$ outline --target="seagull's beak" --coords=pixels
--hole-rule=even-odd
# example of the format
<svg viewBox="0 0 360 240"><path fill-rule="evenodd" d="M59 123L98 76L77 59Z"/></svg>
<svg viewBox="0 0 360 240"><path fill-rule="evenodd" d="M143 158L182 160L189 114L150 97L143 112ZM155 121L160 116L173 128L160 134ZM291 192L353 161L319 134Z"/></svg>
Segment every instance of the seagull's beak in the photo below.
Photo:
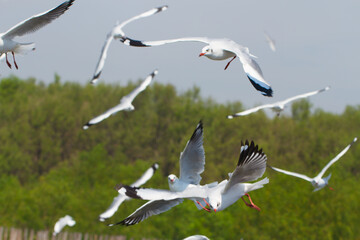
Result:
<svg viewBox="0 0 360 240"><path fill-rule="evenodd" d="M214 209L215 214L217 211L217 209Z"/></svg>
<svg viewBox="0 0 360 240"><path fill-rule="evenodd" d="M205 53L200 53L199 56L200 57L205 55Z"/></svg>
<svg viewBox="0 0 360 240"><path fill-rule="evenodd" d="M170 180L173 184L174 180L174 179L170 179Z"/></svg>

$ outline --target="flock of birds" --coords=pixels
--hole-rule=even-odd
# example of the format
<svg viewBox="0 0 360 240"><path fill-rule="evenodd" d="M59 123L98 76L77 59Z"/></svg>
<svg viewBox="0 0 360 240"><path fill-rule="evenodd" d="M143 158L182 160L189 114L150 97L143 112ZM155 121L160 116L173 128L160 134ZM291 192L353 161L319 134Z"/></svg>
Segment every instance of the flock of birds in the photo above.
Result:
<svg viewBox="0 0 360 240"><path fill-rule="evenodd" d="M259 207L254 204L248 192L263 188L270 180L266 177L252 184L246 182L255 181L263 176L267 166L278 172L303 179L310 182L315 187L314 191L318 191L328 185L331 173L327 177L323 177L328 168L342 157L357 140L356 138L342 151L324 167L316 177L312 178L305 175L273 167L267 164L267 156L259 146L252 141L241 142L239 159L234 171L229 174L229 179L200 186L201 176L205 168L205 153L203 145L203 126L201 120L180 155L180 170L179 177L173 174L168 176L169 190L161 189L139 188L150 179L159 167L157 163L153 164L137 181L130 185L117 184L116 189L119 193L106 211L99 215L99 220L103 222L113 216L123 202L132 198L150 200L135 211L125 219L117 223L107 225L112 226L120 224L128 226L136 224L150 217L164 212L181 203L186 199L193 201L197 209L202 209L209 212L217 212L225 209L241 198L245 205L260 211ZM103 70L109 47L112 40L118 40L126 45L137 47L150 47L179 42L201 42L207 44L198 56L205 56L212 60L222 60L231 59L225 67L225 71L231 62L238 57L249 80L255 89L265 96L272 97L273 91L269 83L265 80L260 67L255 60L256 56L252 55L248 48L228 39L212 39L204 37L191 37L154 41L144 41L132 39L125 35L123 28L132 21L153 15L166 10L168 6L162 6L142 13L114 26L107 36L92 79L89 83L94 84L98 81ZM43 13L35 15L19 23L5 32L0 34L0 60L5 60L8 67L13 68L8 58L8 53L12 55L15 68L19 68L15 59L15 54L21 54L35 50L35 43L20 43L13 40L13 39L38 30L63 14L76 0L68 0L58 6ZM119 104L92 119L84 125L82 129L87 129L91 126L99 123L119 111L131 111L135 109L132 103L136 96L150 85L153 78L159 73L155 70L137 87L129 94L122 97ZM272 109L279 115L284 109L287 104L298 99L305 98L329 90L330 86L323 89L302 94L275 103L263 105L230 115L226 118L231 119L253 113L266 108ZM58 234L66 225L74 226L76 222L71 216L66 215L55 224L53 234ZM272 51L276 51L275 41L265 32L266 39ZM188 240L209 239L199 234L185 238Z"/></svg>

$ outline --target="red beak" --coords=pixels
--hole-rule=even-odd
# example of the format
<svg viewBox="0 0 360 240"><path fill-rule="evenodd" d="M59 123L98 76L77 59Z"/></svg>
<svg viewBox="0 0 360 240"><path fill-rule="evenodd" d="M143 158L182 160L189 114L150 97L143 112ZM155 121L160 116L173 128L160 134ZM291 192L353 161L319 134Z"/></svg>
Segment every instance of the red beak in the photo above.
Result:
<svg viewBox="0 0 360 240"><path fill-rule="evenodd" d="M199 56L200 57L205 55L205 53L200 53Z"/></svg>
<svg viewBox="0 0 360 240"><path fill-rule="evenodd" d="M217 209L214 209L215 214L217 211Z"/></svg>

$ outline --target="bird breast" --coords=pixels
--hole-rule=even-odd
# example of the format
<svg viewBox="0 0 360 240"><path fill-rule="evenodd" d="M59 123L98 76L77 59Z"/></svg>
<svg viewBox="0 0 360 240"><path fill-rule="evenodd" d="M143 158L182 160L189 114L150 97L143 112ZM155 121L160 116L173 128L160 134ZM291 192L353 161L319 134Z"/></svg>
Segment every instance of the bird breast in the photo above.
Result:
<svg viewBox="0 0 360 240"><path fill-rule="evenodd" d="M223 49L220 49L216 48L218 49L213 49L213 52L210 54L206 54L205 56L212 60L224 60L235 56L235 54L234 53Z"/></svg>

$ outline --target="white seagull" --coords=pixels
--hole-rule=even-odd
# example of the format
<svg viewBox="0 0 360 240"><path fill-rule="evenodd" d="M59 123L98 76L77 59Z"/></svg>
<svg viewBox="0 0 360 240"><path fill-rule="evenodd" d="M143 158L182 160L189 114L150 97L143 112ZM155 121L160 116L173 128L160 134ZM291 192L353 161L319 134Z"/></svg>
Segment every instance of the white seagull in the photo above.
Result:
<svg viewBox="0 0 360 240"><path fill-rule="evenodd" d="M238 56L240 61L247 76L251 83L261 94L265 96L272 97L273 91L269 83L266 82L263 76L263 74L258 63L252 58L256 56L251 55L248 48L240 45L233 41L229 39L212 39L204 37L190 37L174 39L154 41L142 41L131 39L127 37L123 37L119 39L126 45L140 47L147 47L158 46L170 43L191 41L189 42L200 42L204 43L208 45L203 48L199 56L205 56L212 60L224 60L230 58L232 58L225 67L225 71L230 63Z"/></svg>
<svg viewBox="0 0 360 240"><path fill-rule="evenodd" d="M194 236L190 236L182 240L208 240L210 239L203 235L192 235Z"/></svg>
<svg viewBox="0 0 360 240"><path fill-rule="evenodd" d="M220 211L225 209L234 203L241 197L247 206L260 210L252 201L248 193L249 192L263 187L263 185L269 183L268 177L254 183L245 183L245 182L257 180L259 178L264 174L266 167L267 157L257 145L255 146L253 140L250 144L246 140L245 144L241 143L240 156L237 166L233 173L229 173L230 179L228 180L224 180L219 184L215 186L211 186L207 185L203 186L197 185L190 185L182 191L170 191L158 189L152 189L136 188L122 185L118 192L125 194L130 197L148 200L168 200L181 199L185 198L197 201L200 206L199 200L203 199L210 209L203 207L206 211L211 211L211 209L215 212ZM248 203L242 198L244 195L249 198L250 204Z"/></svg>
<svg viewBox="0 0 360 240"><path fill-rule="evenodd" d="M205 161L205 154L203 146L203 126L201 121L200 121L180 156L179 165L180 163L180 178L177 178L174 174L168 175L168 182L170 190L175 192L182 191L187 188L195 186L199 184L201 180L200 174L204 171ZM156 199L156 200L147 202L124 220L115 224L108 225L111 226L118 224L127 225L127 226L136 224L146 219L151 216L160 214L183 202L183 199L163 200ZM121 195L122 193L122 185L118 185L117 189Z"/></svg>
<svg viewBox="0 0 360 240"><path fill-rule="evenodd" d="M5 54L7 64L10 69L12 66L8 60L7 55L10 51L12 53L15 67L18 69L18 66L15 60L15 53L20 54L25 53L32 50L35 50L35 43L19 43L13 40L13 38L22 36L29 33L33 32L43 27L51 22L60 16L73 4L74 0L69 0L52 9L40 14L31 17L19 23L4 33L0 33L0 55Z"/></svg>
<svg viewBox="0 0 360 240"><path fill-rule="evenodd" d="M265 31L264 33L265 37L267 42L268 42L270 49L274 52L276 51L275 40L273 40Z"/></svg>
<svg viewBox="0 0 360 240"><path fill-rule="evenodd" d="M121 194L120 194L116 197L115 197L112 203L108 209L103 213L99 215L99 220L103 222L104 221L109 218L113 216L114 214L118 209L122 202L126 201L124 200L129 200L130 198L125 195ZM158 168L160 166L156 163L155 163L148 169L145 172L137 181L130 185L131 186L135 187L139 187L147 182L153 175Z"/></svg>
<svg viewBox="0 0 360 240"><path fill-rule="evenodd" d="M158 70L155 70L136 88L129 94L121 98L120 102L121 103L111 108L102 114L92 119L83 126L84 131L85 130L89 128L91 126L98 123L122 110L127 111L132 111L136 108L132 105L132 102L139 93L145 90L147 86L151 83L152 79L158 74Z"/></svg>
<svg viewBox="0 0 360 240"><path fill-rule="evenodd" d="M249 109L232 115L228 115L227 117L228 119L232 119L235 117L244 116L258 111L262 109L269 108L276 112L277 116L279 116L281 112L285 109L285 105L293 101L311 96L326 91L330 89L329 85L323 89L318 90L299 95L292 97L289 98L282 101L277 102L270 104L266 104Z"/></svg>
<svg viewBox="0 0 360 240"><path fill-rule="evenodd" d="M342 157L357 140L356 136L351 143L343 150L333 159L324 167L318 175L313 178L311 178L305 175L297 173L284 170L270 166L269 167L276 171L292 176L300 178L305 180L311 182L311 183L315 189L313 190L314 192L319 190L323 188L328 185L328 182L331 176L331 172L327 177L322 178L328 168ZM330 186L329 189L333 190Z"/></svg>
<svg viewBox="0 0 360 240"><path fill-rule="evenodd" d="M67 225L71 227L75 225L76 223L71 216L67 215L64 217L59 219L56 223L54 227L53 237L54 236L55 236Z"/></svg>
<svg viewBox="0 0 360 240"><path fill-rule="evenodd" d="M107 56L107 52L111 43L113 39L117 39L125 36L125 34L122 29L124 26L133 21L142 18L150 16L165 10L169 7L165 5L161 7L155 8L133 17L121 23L117 23L109 33L107 34L105 42L102 48L101 55L96 67L95 72L91 81L90 82L91 84L95 84L98 80L102 72L105 62L105 60Z"/></svg>

